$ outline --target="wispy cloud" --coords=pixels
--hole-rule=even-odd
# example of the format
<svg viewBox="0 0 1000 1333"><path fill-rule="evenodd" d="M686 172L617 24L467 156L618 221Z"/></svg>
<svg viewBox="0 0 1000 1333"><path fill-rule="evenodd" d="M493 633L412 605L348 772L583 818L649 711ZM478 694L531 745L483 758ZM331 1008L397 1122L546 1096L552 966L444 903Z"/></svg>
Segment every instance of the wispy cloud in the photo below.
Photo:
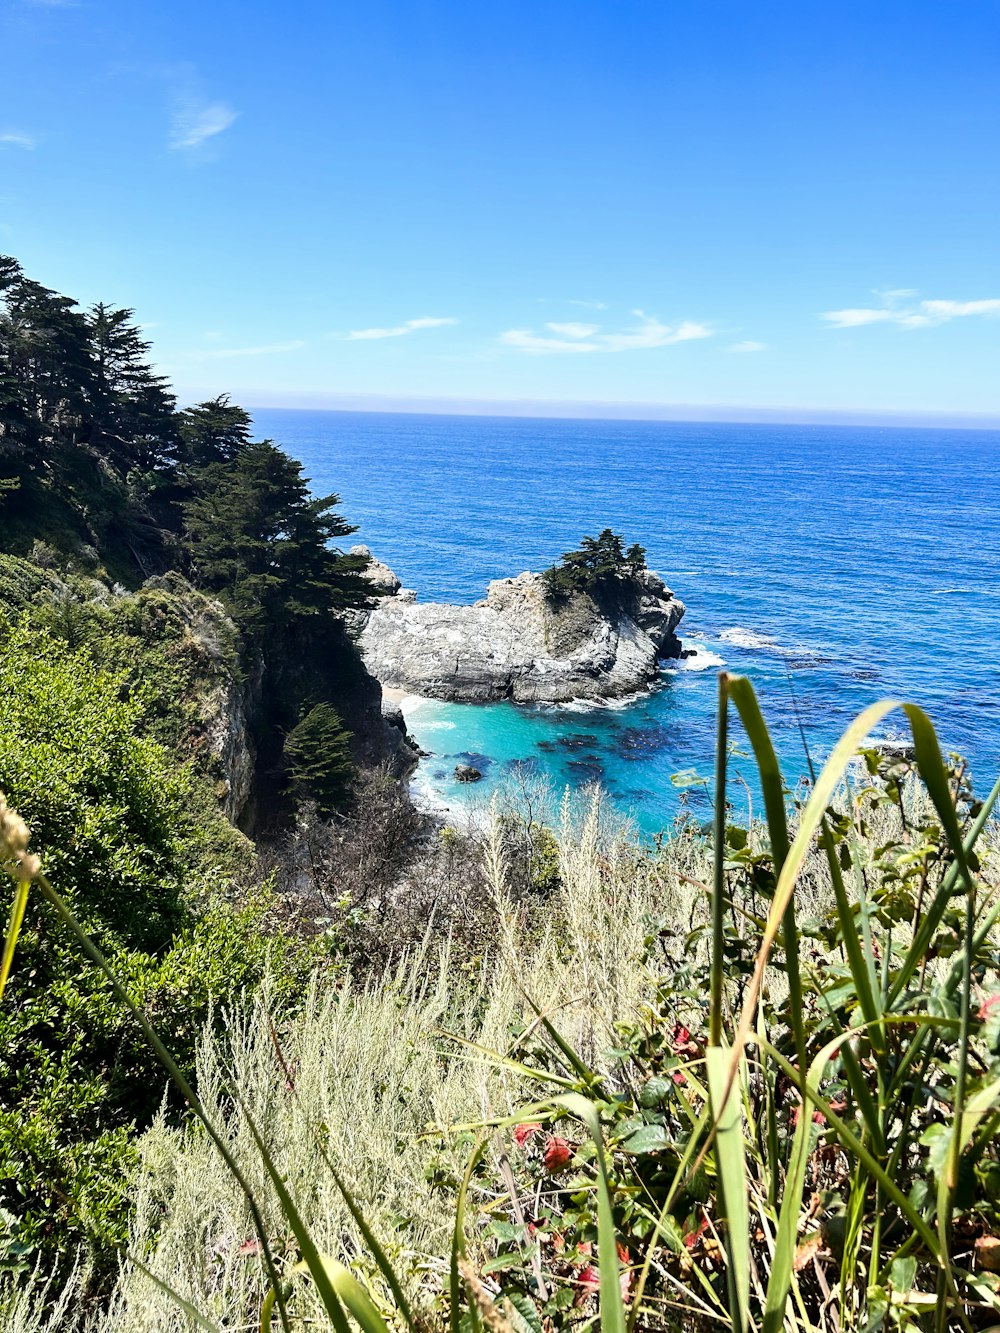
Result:
<svg viewBox="0 0 1000 1333"><path fill-rule="evenodd" d="M604 332L599 324L547 322L543 333L522 329L507 330L499 336L503 344L531 354L614 352L654 348L712 336L708 326L686 320L675 326L667 325L639 310L633 310L632 314L640 321L633 327L619 331Z"/></svg>
<svg viewBox="0 0 1000 1333"><path fill-rule="evenodd" d="M0 132L0 147L16 147L26 150L34 150L38 143L35 137L29 134L17 131Z"/></svg>
<svg viewBox="0 0 1000 1333"><path fill-rule="evenodd" d="M196 149L231 126L240 114L228 103L221 101L211 101L189 88L175 97L172 115L169 146L172 151L188 151Z"/></svg>
<svg viewBox="0 0 1000 1333"><path fill-rule="evenodd" d="M353 341L364 341L398 337L421 330L457 324L458 320L452 317L422 317L409 320L399 325L390 327L377 327L348 332L347 339Z"/></svg>
<svg viewBox="0 0 1000 1333"><path fill-rule="evenodd" d="M767 344L759 341L751 340L746 340L735 343L729 346L728 351L736 353L747 354L761 352L767 349Z"/></svg>
<svg viewBox="0 0 1000 1333"><path fill-rule="evenodd" d="M853 328L876 324L893 324L907 329L938 326L957 318L972 316L1000 316L1000 298L994 298L963 301L936 299L913 300L917 293L911 289L896 289L878 293L881 302L879 306L847 308L822 313L820 317L836 328Z"/></svg>
<svg viewBox="0 0 1000 1333"><path fill-rule="evenodd" d="M545 326L550 330L571 339L587 339L599 332L600 326L596 324L588 324L573 322L561 323L552 321Z"/></svg>
<svg viewBox="0 0 1000 1333"><path fill-rule="evenodd" d="M293 340L282 343L234 348L217 348L201 349L185 352L184 356L189 359L202 361L234 358L251 357L292 352L306 346L305 340Z"/></svg>

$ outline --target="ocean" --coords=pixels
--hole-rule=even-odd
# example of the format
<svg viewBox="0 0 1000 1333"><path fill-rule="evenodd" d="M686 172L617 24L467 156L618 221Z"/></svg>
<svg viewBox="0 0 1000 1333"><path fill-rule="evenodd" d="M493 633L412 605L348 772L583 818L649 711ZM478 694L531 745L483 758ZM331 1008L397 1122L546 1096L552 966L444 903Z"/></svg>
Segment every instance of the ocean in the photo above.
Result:
<svg viewBox="0 0 1000 1333"><path fill-rule="evenodd" d="M668 826L682 808L704 818L710 809L718 667L752 678L790 785L822 761L849 720L866 705L886 695L916 701L932 715L943 747L967 758L978 791L990 787L1000 762L1000 432L935 429L454 417L273 409L254 412L255 428L302 461L315 493L337 492L357 534L423 601L468 602L483 597L490 580L543 568L605 526L646 547L648 562L688 606L678 633L696 655L668 667L654 693L617 707L472 705L410 700L403 706L411 732L427 753L414 776L414 790L427 800L453 806L484 799L495 787L533 772L574 790L598 781L647 834ZM472 789L454 782L454 765L472 762L485 776ZM896 712L878 732L884 738L905 736L905 719ZM734 768L749 775L749 762L736 753Z"/></svg>

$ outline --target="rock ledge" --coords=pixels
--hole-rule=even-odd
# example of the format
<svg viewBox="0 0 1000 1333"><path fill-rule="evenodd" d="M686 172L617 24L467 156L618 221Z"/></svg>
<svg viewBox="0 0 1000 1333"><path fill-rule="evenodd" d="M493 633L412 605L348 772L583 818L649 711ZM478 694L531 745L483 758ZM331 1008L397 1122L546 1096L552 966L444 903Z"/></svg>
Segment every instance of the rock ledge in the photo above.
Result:
<svg viewBox="0 0 1000 1333"><path fill-rule="evenodd" d="M541 574L527 573L490 583L486 598L470 606L416 603L414 592L403 589L389 567L374 561L369 575L385 594L360 621L358 643L368 670L384 685L447 701L484 702L508 698L518 702L560 702L619 698L646 689L657 677L659 660L679 656L682 647L675 632L686 608L651 570L617 580L614 587L596 596L578 592L554 608L546 599Z"/></svg>

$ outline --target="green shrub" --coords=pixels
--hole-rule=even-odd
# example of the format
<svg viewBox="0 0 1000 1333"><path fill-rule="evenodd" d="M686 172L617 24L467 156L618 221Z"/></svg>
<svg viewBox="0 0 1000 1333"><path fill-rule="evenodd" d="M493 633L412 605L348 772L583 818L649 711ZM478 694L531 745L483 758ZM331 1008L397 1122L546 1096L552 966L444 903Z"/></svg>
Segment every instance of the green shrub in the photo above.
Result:
<svg viewBox="0 0 1000 1333"><path fill-rule="evenodd" d="M176 1055L189 1068L196 1039L212 1007L258 983L270 966L287 979L296 968L294 942L272 943L266 894L237 910L220 900L201 903L216 878L216 893L247 854L247 842L231 829L229 843L200 826L196 816L211 803L203 785L159 744L137 733L144 712L139 698L125 698L125 676L100 671L86 650L73 651L36 632L16 631L0 647L0 788L31 826L33 846L76 914L125 978L136 999L161 1023ZM102 977L82 962L76 946L35 895L30 900L14 970L0 1013L0 1253L25 1260L67 1253L86 1236L99 1250L125 1238L129 1181L136 1125L148 1124L162 1101L166 1080Z"/></svg>

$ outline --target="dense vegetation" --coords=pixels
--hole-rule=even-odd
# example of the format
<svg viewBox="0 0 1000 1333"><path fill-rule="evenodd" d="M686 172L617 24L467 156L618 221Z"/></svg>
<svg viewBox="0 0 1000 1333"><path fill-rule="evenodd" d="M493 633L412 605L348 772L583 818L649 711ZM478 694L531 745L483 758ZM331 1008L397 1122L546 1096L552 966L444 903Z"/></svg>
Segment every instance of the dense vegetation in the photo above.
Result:
<svg viewBox="0 0 1000 1333"><path fill-rule="evenodd" d="M962 768L944 765L928 719L911 707L912 758L856 751L889 706L871 708L848 732L802 801L786 790L750 683L722 675L714 828L683 819L660 843L642 844L593 797L560 807L526 775L471 828L427 831L386 769L359 772L346 720L364 712L364 675L336 612L366 600L361 564L333 546L350 531L333 497L311 498L298 466L268 442L252 442L248 416L223 397L179 413L128 311L78 309L3 262L0 281L0 862L15 897L0 974L0 1322L13 1333L160 1333L261 1328L473 1333L706 1330L989 1329L1000 1314L1000 830ZM550 596L624 597L645 567L644 552L606 529L549 571ZM727 801L727 719L736 711L756 759L767 822L740 823ZM249 799L233 761L232 747L259 757ZM254 847L232 820L271 835Z"/></svg>
<svg viewBox="0 0 1000 1333"><path fill-rule="evenodd" d="M544 585L546 596L551 603L557 604L576 593L598 594L620 592L623 586L628 586L646 568L645 549L637 543L625 550L622 537L605 527L596 538L584 536L579 547L563 555L559 564L551 566L544 574Z"/></svg>
<svg viewBox="0 0 1000 1333"><path fill-rule="evenodd" d="M25 276L14 260L0 257L0 549L44 567L95 579L109 589L134 589L151 576L175 570L196 586L221 598L237 627L239 668L254 684L250 719L265 781L257 816L270 818L288 768L283 756L284 736L317 704L339 709L348 728L363 709L357 659L335 611L367 604L373 588L363 577L365 561L335 548L353 529L338 510L338 496L312 497L299 465L269 441L252 441L249 415L224 396L179 411L165 383L149 366L149 349L130 310L98 305L87 311ZM96 595L78 582L68 590L34 590L62 603L68 620L74 606ZM339 783L341 800L350 784Z"/></svg>
<svg viewBox="0 0 1000 1333"><path fill-rule="evenodd" d="M98 305L89 310L29 279L12 259L0 258L0 792L30 820L36 845L69 902L190 1071L197 1034L268 973L281 995L297 990L308 947L277 926L278 909L252 845L229 821L279 834L296 812L317 802L327 816L351 803L365 740L358 734L372 690L336 612L368 602L364 563L334 545L352 531L333 496L313 498L298 464L270 442L252 440L250 416L223 396L181 411L150 359L132 312ZM150 1124L164 1098L165 1080L101 977L83 968L72 943L33 899L0 1021L0 1265L55 1267L86 1240L101 1284L127 1229L137 1128Z"/></svg>

